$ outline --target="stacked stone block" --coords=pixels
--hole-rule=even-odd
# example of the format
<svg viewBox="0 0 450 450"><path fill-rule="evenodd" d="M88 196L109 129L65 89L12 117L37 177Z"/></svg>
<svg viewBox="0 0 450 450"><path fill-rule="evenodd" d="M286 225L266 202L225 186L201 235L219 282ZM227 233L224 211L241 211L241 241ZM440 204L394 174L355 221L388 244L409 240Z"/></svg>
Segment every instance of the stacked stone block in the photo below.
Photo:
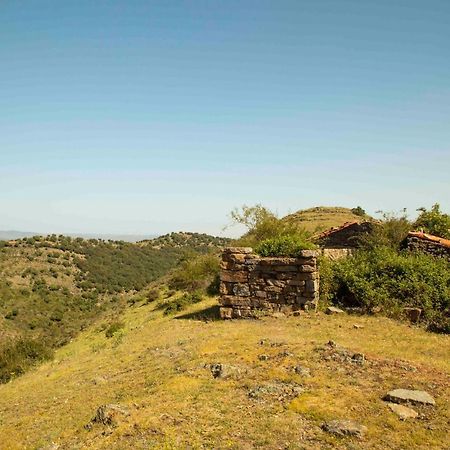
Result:
<svg viewBox="0 0 450 450"><path fill-rule="evenodd" d="M221 317L225 319L254 317L266 313L280 312L286 314L315 307L318 301L319 285L319 276L317 266L317 252L312 250L304 250L299 257L294 258L278 257L261 257L253 252L252 248L240 247L225 248L222 256L220 282L220 309Z"/></svg>

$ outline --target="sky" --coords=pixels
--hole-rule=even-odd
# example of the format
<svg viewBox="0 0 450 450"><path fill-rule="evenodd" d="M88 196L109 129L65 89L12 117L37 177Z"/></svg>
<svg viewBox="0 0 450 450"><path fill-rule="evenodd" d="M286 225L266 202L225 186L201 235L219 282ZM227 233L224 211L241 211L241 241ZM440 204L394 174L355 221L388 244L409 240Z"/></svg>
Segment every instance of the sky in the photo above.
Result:
<svg viewBox="0 0 450 450"><path fill-rule="evenodd" d="M413 217L417 208L438 202L445 211L450 213L450 1L430 0L350 0L208 0L161 1L141 0L31 0L24 2L7 0L0 2L0 229L28 230L43 233L91 233L158 234L180 230L228 234L229 212L235 207L260 203L281 215L317 205L361 206L368 212L408 210Z"/></svg>

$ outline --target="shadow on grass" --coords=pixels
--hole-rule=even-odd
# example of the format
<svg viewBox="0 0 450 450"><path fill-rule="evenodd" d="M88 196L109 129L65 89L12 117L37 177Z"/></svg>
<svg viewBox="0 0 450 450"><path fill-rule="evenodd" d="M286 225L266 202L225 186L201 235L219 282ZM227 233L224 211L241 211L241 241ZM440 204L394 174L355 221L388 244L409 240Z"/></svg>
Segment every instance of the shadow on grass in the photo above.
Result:
<svg viewBox="0 0 450 450"><path fill-rule="evenodd" d="M221 321L220 314L219 305L214 305L199 311L193 313L189 313L181 315L174 317L176 319L193 320L197 320L206 322L215 321Z"/></svg>

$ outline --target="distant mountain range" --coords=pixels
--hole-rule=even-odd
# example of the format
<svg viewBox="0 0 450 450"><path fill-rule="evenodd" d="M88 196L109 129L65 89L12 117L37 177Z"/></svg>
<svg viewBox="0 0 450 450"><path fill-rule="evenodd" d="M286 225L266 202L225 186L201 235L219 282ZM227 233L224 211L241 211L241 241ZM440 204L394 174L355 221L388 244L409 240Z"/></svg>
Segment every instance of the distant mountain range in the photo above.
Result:
<svg viewBox="0 0 450 450"><path fill-rule="evenodd" d="M159 235L153 234L144 235L112 234L106 234L84 233L60 233L67 236L76 237L80 237L86 239L97 238L95 239L114 240L119 240L127 242L135 242L144 240L153 239ZM0 240L7 240L20 239L25 237L29 237L46 235L46 233L33 232L29 231L7 230L4 231L0 230Z"/></svg>

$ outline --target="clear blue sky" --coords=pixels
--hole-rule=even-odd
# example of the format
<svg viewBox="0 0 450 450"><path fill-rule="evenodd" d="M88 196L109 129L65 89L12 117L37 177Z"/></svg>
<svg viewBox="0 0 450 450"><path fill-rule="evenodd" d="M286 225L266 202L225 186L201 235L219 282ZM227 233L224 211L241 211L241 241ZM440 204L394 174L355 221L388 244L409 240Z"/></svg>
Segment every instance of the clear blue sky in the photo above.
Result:
<svg viewBox="0 0 450 450"><path fill-rule="evenodd" d="M43 0L22 2L7 0L0 3L0 228L52 232L157 233L185 229L219 234L232 207L260 202L281 214L316 205L362 206L369 212L426 206L438 201L446 212L450 210L450 1L379 0L329 1L202 0L182 1Z"/></svg>

